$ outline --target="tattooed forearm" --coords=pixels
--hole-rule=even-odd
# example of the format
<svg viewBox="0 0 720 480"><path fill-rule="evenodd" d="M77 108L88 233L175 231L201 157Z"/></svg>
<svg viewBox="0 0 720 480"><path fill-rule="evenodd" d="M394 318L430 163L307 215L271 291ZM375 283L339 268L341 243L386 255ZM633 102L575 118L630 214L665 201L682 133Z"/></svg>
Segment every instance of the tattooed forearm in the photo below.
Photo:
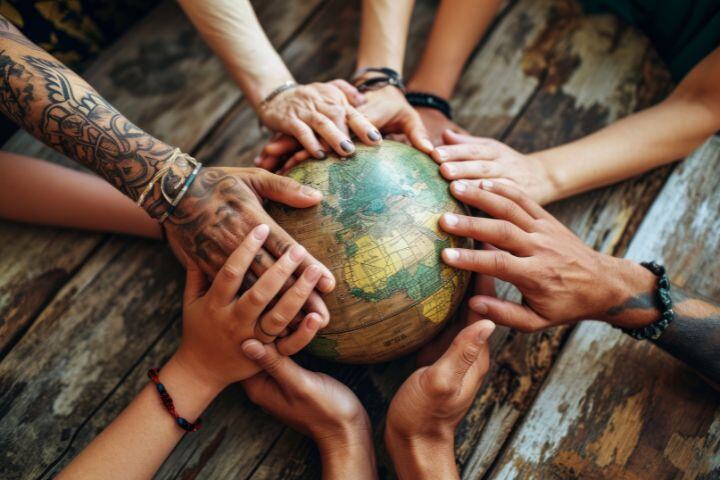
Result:
<svg viewBox="0 0 720 480"><path fill-rule="evenodd" d="M140 129L116 110L80 77L30 42L12 27L4 23L0 27L0 110L17 124L48 145L93 170L131 198L137 199L149 181L171 156L173 149ZM149 195L145 207L155 216L162 214L165 207L157 190Z"/></svg>
<svg viewBox="0 0 720 480"><path fill-rule="evenodd" d="M671 289L675 319L654 343L720 385L720 305L696 295L692 295L673 285ZM618 317L622 315L632 315L653 321L658 318L658 311L655 304L654 292L647 292L633 296L620 305L613 307L607 312L610 317Z"/></svg>

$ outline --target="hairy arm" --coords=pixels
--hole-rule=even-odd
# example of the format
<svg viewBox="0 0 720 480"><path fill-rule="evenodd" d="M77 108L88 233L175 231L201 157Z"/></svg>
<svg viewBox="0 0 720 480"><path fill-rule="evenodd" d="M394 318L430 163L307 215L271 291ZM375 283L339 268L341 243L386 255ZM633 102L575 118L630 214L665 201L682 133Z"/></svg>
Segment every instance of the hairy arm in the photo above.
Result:
<svg viewBox="0 0 720 480"><path fill-rule="evenodd" d="M687 291L675 285L671 285L671 294L675 319L654 343L716 383L720 385L720 317L720 307L718 303ZM638 326L650 324L660 318L655 301L655 291L657 279L652 273L632 262L621 259L620 263L627 274L621 275L626 293L624 300L607 310L603 319L613 324Z"/></svg>
<svg viewBox="0 0 720 480"><path fill-rule="evenodd" d="M567 144L532 154L544 163L555 190L553 201L619 181L682 158L690 153L709 137L720 130L720 47L709 55L690 72L667 99L655 106L624 118L588 136Z"/></svg>
<svg viewBox="0 0 720 480"><path fill-rule="evenodd" d="M502 2L501 0L443 0L436 14L432 29L418 66L408 85L409 90L431 93L446 99L451 97L466 61L494 18Z"/></svg>
<svg viewBox="0 0 720 480"><path fill-rule="evenodd" d="M173 148L143 131L133 124L104 99L80 77L27 39L5 19L0 16L0 110L18 125L49 146L84 165L100 175L116 188L132 199L137 200L152 177L172 155ZM158 184L143 205L152 216L160 216L167 206L161 199Z"/></svg>

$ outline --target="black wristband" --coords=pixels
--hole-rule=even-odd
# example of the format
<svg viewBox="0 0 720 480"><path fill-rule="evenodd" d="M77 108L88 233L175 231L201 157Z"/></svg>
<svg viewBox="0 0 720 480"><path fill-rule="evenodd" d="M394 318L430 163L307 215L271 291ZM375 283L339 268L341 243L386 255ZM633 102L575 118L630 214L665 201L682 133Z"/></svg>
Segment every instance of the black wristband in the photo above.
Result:
<svg viewBox="0 0 720 480"><path fill-rule="evenodd" d="M452 112L450 104L444 99L438 96L429 93L421 92L407 92L405 96L408 102L415 107L420 107L431 108L440 111L447 119L452 120Z"/></svg>
<svg viewBox="0 0 720 480"><path fill-rule="evenodd" d="M657 290L655 295L656 305L661 315L660 319L649 325L634 329L629 329L623 328L622 331L631 336L637 340L650 339L655 340L659 338L664 331L675 318L675 313L672 307L672 301L670 293L670 282L667 276L665 268L655 262L646 263L642 261L641 265L649 270L658 277Z"/></svg>

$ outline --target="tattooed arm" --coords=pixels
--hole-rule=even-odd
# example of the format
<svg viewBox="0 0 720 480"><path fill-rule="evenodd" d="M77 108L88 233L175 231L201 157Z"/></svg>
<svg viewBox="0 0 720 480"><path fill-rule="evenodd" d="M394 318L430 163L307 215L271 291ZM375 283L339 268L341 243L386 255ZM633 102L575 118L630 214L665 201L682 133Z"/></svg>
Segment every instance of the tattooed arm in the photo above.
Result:
<svg viewBox="0 0 720 480"><path fill-rule="evenodd" d="M439 224L447 232L488 243L501 250L482 250L446 249L442 255L444 261L452 266L488 275L514 284L523 295L523 303L519 304L487 295L476 295L469 300L469 307L478 314L500 324L528 332L536 331L558 325L575 323L584 319L599 319L618 327L639 328L659 320L659 312L653 301L658 278L636 262L602 254L585 245L579 238L526 195L513 187L496 182L482 181L480 188L461 181L451 183L451 191L456 198L495 218L477 218L445 214ZM687 293L677 287L671 287L676 318L655 343L720 386L720 305Z"/></svg>
<svg viewBox="0 0 720 480"><path fill-rule="evenodd" d="M173 147L155 138L134 125L103 98L80 77L27 39L5 19L0 16L0 110L21 127L51 147L91 169L133 200L138 199L154 175L165 166L173 154ZM264 198L285 203L295 207L306 207L316 204L320 199L319 192L282 177L257 169L217 167L203 168L175 212L164 225L168 238L178 253L194 260L206 273L214 275L243 238L256 224L265 223L272 227L268 240L253 266L255 274L261 273L296 242L267 216L261 203ZM163 214L168 206L157 183L141 205L155 219ZM192 166L182 160L174 163L165 188L172 198L184 182L175 180L186 177ZM327 292L335 286L332 274L309 255L304 265L318 264L324 273L318 288ZM321 313L327 313L319 297L315 296L313 302Z"/></svg>

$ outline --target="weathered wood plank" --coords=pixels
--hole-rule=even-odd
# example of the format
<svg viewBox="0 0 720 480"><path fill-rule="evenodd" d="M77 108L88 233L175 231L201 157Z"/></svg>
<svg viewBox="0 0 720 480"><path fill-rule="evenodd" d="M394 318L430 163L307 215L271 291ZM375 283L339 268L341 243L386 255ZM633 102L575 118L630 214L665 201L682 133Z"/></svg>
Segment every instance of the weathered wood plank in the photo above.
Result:
<svg viewBox="0 0 720 480"><path fill-rule="evenodd" d="M209 50L175 3L168 2L155 10L100 57L84 76L104 96L130 119L151 133L187 151L192 151L203 136L239 100L241 93L226 73L220 62ZM98 235L58 229L43 228L0 222L0 287L0 354L8 349L42 308L97 246L103 237ZM289 3L277 1L255 2L259 17L266 27L271 40L278 46L286 43L307 16L322 0ZM72 162L42 144L24 132L19 132L4 146L5 150L75 166Z"/></svg>
<svg viewBox="0 0 720 480"><path fill-rule="evenodd" d="M586 322L574 331L548 380L498 466L493 478L555 478L559 477L606 478L720 478L720 395L688 368L648 342L637 342L601 322ZM676 169L643 221L628 250L627 257L640 261L656 259L666 264L673 283L716 300L720 299L720 263L717 258L720 234L720 194L717 189L720 179L720 138L714 137Z"/></svg>
<svg viewBox="0 0 720 480"><path fill-rule="evenodd" d="M45 229L27 227L28 233L22 240L49 246L32 258L27 258L17 249L17 257L3 256L0 265L15 263L14 269L6 270L26 283L3 277L4 295L11 300L26 294L16 289L17 284L26 289L36 288L31 278L58 272L51 285L37 284L48 288L27 300L25 312L13 312L25 325L77 268L77 273L54 297L27 333L0 363L0 460L3 466L3 476L9 478L37 477L68 448L78 430L92 415L178 314L183 275L168 250L157 243L114 238L96 248L100 236L54 231L50 237ZM143 54L144 48L156 41L176 41L170 34L189 27L176 10L174 24L171 13L154 16L155 27L142 23L142 35L129 34L142 39L118 50L116 55L103 61L122 62ZM273 16L273 9L282 10L277 2L264 2L260 7L278 40L286 41L320 1L284 7L295 15ZM183 132L183 146L189 149L207 132L222 112L214 112L207 115L212 120L195 122L193 131ZM196 68L203 73L194 78L192 66L185 64L175 73L180 74L187 68L190 79L202 84L202 75L209 75L206 64L216 63L215 77L223 76L219 63L207 54ZM138 92L118 94L123 102L116 105L124 111L129 105L130 117L143 113L142 106L152 104L134 96ZM203 91L189 89L186 94L199 95ZM245 128L256 130L256 123L250 121ZM78 269L85 256L92 251L90 258ZM159 13L177 9L166 5ZM65 242L77 241L70 251ZM170 128L169 124L160 123L158 129ZM103 93L114 101L112 92ZM182 115L183 110L178 108L174 114ZM12 225L17 231L26 227Z"/></svg>

